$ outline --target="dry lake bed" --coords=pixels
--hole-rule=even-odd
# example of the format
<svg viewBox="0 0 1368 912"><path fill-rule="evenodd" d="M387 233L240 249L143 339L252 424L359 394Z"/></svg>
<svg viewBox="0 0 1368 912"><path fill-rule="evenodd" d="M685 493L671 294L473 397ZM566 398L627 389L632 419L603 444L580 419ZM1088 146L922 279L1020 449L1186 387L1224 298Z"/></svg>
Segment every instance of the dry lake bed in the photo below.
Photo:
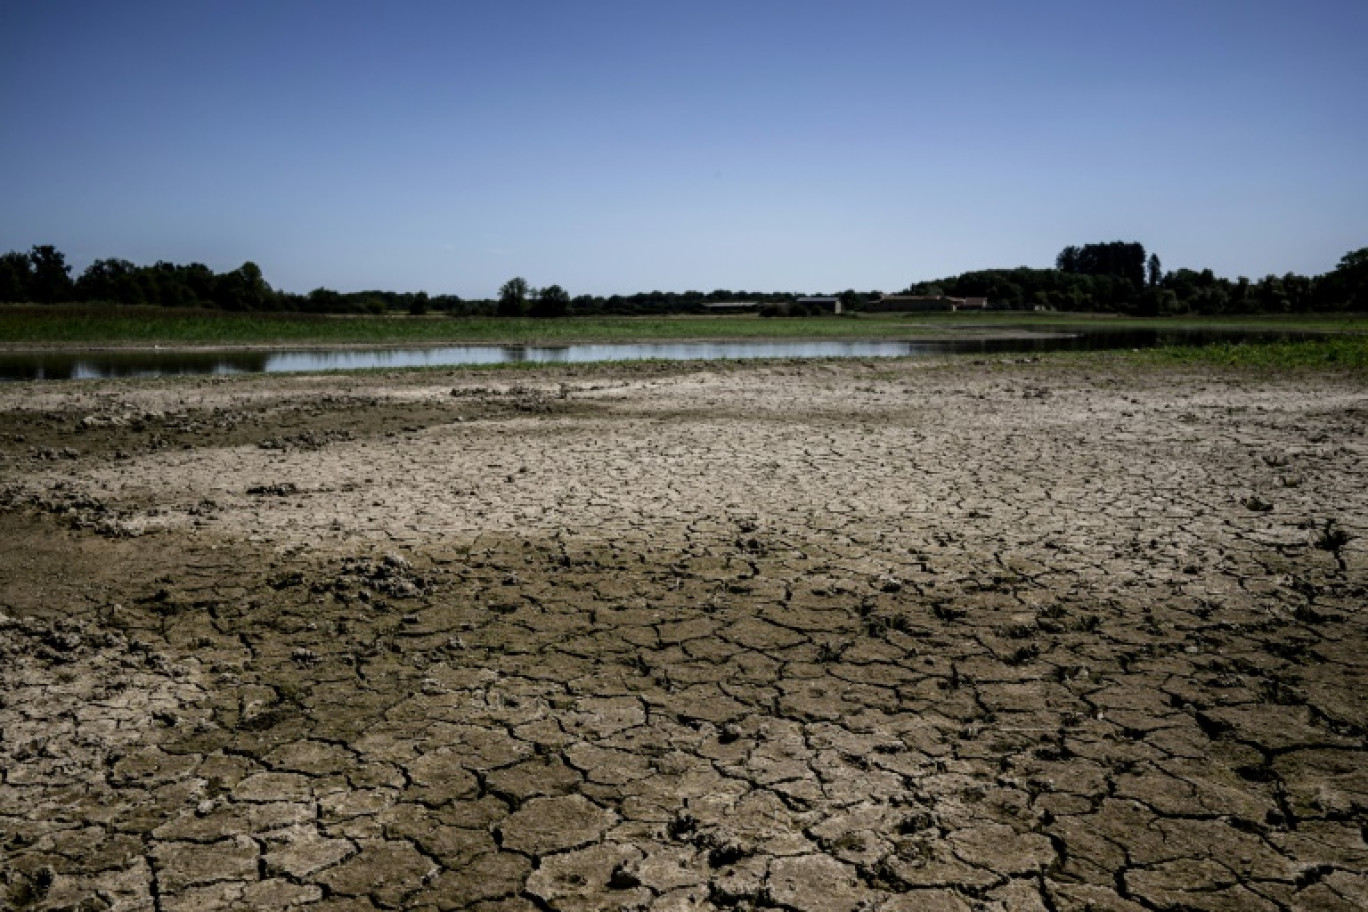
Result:
<svg viewBox="0 0 1368 912"><path fill-rule="evenodd" d="M0 908L17 909L601 910L1361 910L1368 906L1368 392L1363 379L1152 369L1105 357L1085 361L864 361L32 383L0 385Z"/></svg>

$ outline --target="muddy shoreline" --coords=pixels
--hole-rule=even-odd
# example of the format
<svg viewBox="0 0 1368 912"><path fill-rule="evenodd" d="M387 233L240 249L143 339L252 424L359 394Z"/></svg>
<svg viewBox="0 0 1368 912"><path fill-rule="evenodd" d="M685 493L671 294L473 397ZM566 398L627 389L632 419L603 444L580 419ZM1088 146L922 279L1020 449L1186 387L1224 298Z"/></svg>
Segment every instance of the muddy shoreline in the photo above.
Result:
<svg viewBox="0 0 1368 912"><path fill-rule="evenodd" d="M26 909L303 909L1279 910L1368 908L1368 387L1360 380L1151 370L1100 357L1094 364L1026 359L588 367L3 384L0 402L0 907Z"/></svg>

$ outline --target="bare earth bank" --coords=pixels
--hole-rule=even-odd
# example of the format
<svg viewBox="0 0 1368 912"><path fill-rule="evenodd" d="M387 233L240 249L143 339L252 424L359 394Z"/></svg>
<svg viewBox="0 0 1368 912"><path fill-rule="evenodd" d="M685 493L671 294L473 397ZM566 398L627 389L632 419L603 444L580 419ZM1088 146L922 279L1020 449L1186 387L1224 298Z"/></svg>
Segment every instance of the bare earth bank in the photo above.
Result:
<svg viewBox="0 0 1368 912"><path fill-rule="evenodd" d="M1368 542L1365 465L1368 389L1360 382L955 361L448 373L0 386L0 906L41 909L327 909L1252 910L1368 908Z"/></svg>

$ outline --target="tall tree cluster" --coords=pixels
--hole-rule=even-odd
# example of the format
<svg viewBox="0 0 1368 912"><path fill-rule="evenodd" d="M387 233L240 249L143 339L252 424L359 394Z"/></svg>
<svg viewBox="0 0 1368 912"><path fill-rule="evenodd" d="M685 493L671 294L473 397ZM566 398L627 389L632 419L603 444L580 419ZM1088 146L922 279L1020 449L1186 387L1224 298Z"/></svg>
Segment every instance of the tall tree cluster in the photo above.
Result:
<svg viewBox="0 0 1368 912"><path fill-rule="evenodd" d="M12 251L0 257L0 301L50 304L72 301L175 306L212 306L227 310L278 310L282 298L265 280L259 267L250 261L229 272L217 274L203 264L178 265L163 261L150 266L138 266L127 260L114 258L94 261L80 276L73 279L63 254L50 245L33 246L28 253Z"/></svg>
<svg viewBox="0 0 1368 912"><path fill-rule="evenodd" d="M33 246L28 253L12 251L0 256L0 300L13 301L30 301L38 303L56 303L70 299L74 287L70 275L71 268L66 264L64 255L51 245Z"/></svg>
<svg viewBox="0 0 1368 912"><path fill-rule="evenodd" d="M1107 242L1065 247L1056 258L1056 267L1060 272L1098 276L1109 276L1129 282L1136 287L1144 286L1146 275L1146 253L1143 245L1137 242Z"/></svg>
<svg viewBox="0 0 1368 912"><path fill-rule="evenodd" d="M1057 256L1055 269L1018 268L975 271L910 286L906 294L988 298L992 307L1007 309L1042 309L1083 312L1111 312L1147 316L1186 314L1286 313L1309 312L1368 311L1368 247L1345 255L1335 270L1322 276L1269 275L1257 280L1242 277L1232 280L1216 276L1211 269L1182 268L1165 272L1156 253L1147 255L1141 243L1119 241L1066 247Z"/></svg>
<svg viewBox="0 0 1368 912"><path fill-rule="evenodd" d="M420 314L432 308L459 312L466 304L459 297L380 291L343 293L320 287L303 296L273 289L257 264L250 261L235 269L219 274L200 262L183 265L162 261L143 267L121 258L97 259L74 279L62 253L50 245L40 245L25 252L11 251L0 256L0 302L52 304L70 302L179 307L206 307L235 311L289 311L319 313L383 313L401 309Z"/></svg>

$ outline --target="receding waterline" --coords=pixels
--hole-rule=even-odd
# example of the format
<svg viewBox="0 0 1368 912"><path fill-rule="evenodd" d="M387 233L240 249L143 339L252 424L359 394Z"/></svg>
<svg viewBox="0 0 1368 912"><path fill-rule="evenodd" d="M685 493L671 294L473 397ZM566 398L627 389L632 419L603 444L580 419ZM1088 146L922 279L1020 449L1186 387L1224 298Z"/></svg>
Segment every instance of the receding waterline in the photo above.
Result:
<svg viewBox="0 0 1368 912"><path fill-rule="evenodd" d="M36 380L142 378L182 375L223 375L253 373L278 373L525 364L573 364L618 361L653 360L679 361L784 358L901 357L936 354L960 349L925 343L833 340L821 341L572 344L559 346L465 345L417 348L329 349L212 352L164 351L0 354L0 380Z"/></svg>
<svg viewBox="0 0 1368 912"><path fill-rule="evenodd" d="M644 360L686 361L776 358L903 357L920 353L927 346L905 342L858 341L769 341L753 342L613 343L554 346L502 346L476 345L418 349L350 351L346 350L285 352L269 357L266 372L367 369L404 367L494 365L523 363L562 364Z"/></svg>
<svg viewBox="0 0 1368 912"><path fill-rule="evenodd" d="M922 357L961 353L1035 352L1068 349L1136 348L1176 344L1196 345L1256 338L1263 334L1221 331L1124 330L1100 332L1024 333L1004 338L956 338L932 341L862 341L856 340L683 342L574 344L560 346L464 345L416 348L368 348L214 352L158 350L88 352L84 353L44 352L0 354L0 381L137 378L189 375L218 375L522 364L575 364L633 360L702 361L749 359L881 358Z"/></svg>

